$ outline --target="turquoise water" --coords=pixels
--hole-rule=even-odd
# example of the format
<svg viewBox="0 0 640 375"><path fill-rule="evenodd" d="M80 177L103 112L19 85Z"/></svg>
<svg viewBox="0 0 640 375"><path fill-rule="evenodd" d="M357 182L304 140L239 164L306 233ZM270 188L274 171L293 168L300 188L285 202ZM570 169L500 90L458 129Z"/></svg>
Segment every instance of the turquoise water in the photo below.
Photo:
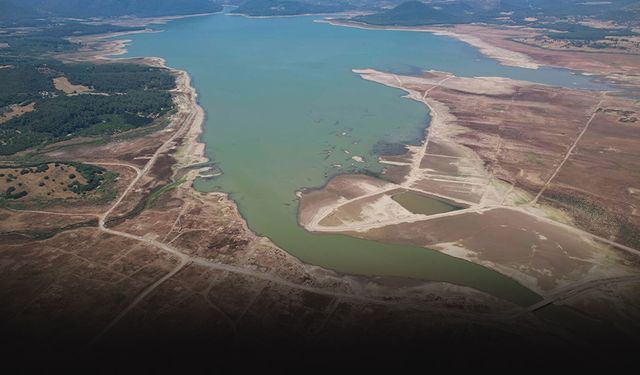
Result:
<svg viewBox="0 0 640 375"><path fill-rule="evenodd" d="M301 188L322 186L329 176L362 168L380 171L372 148L379 141L410 142L421 138L429 119L426 107L419 103L402 98L403 92L363 80L350 71L355 68L371 68L408 74L431 68L466 76L503 76L565 86L598 87L585 77L561 70L548 69L532 70L504 67L485 57L464 43L426 33L353 29L313 22L313 17L250 19L220 14L174 21L162 26L162 33L133 35L128 56L161 56L170 66L188 71L192 76L207 118L203 139L207 145L206 154L221 167L224 175L211 181L197 181L196 188L203 190L220 190L230 193L251 228L258 233L269 237L288 252L306 262L350 274L391 275L450 282L473 287L522 304L530 303L539 297L507 277L486 268L430 250L416 247L385 244L336 235L311 234L299 227L296 219L297 203L295 192ZM364 156L366 162L362 164L353 162L352 155Z"/></svg>

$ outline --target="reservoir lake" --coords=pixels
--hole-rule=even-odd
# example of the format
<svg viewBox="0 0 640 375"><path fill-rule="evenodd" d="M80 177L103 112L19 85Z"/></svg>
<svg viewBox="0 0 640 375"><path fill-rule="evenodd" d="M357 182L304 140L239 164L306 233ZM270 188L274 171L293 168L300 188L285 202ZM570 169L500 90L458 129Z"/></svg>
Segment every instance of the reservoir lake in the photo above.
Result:
<svg viewBox="0 0 640 375"><path fill-rule="evenodd" d="M198 190L228 192L252 230L269 238L279 246L302 261L348 274L403 277L448 282L481 290L522 305L533 303L541 297L508 277L482 266L428 249L356 239L347 236L309 233L297 224L297 192L303 188L320 188L332 175L357 171L380 172L376 151L397 143L415 143L420 141L429 122L428 108L421 103L403 98L403 91L362 80L352 69L371 68L405 74L418 74L425 70L439 70L462 76L499 76L567 87L600 88L601 84L567 70L544 68L534 70L502 66L466 44L450 38L421 32L370 30L342 27L316 22L321 17L250 18L218 14L175 20L155 28L163 32L131 35L126 57L155 56L164 58L168 66L188 71L207 115L202 141L206 143L206 155L221 168L223 175L211 180L198 180L195 185ZM353 155L363 157L362 163L352 160Z"/></svg>

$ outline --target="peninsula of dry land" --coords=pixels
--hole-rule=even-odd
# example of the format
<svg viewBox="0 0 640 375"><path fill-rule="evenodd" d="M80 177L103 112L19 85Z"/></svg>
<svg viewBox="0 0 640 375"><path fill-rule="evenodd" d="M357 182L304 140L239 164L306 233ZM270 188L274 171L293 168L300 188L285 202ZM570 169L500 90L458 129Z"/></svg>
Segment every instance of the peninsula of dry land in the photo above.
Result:
<svg viewBox="0 0 640 375"><path fill-rule="evenodd" d="M573 306L601 306L583 314L601 314L611 305L608 316L625 315L634 309L628 306L631 290L637 290L639 278L640 216L639 174L640 108L632 96L640 76L640 55L560 50L531 45L517 39L533 35L533 31L521 28L462 25L451 27L377 27L348 21L328 20L335 25L435 33L460 39L503 64L535 69L541 66L568 68L595 75L619 88L630 90L625 93L576 90L493 77L463 78L448 73L431 71L417 76L405 76L368 69L353 70L364 79L404 90L409 98L423 103L430 109L431 121L420 146L408 146L405 155L381 156L380 161L385 167L380 178L358 175L335 176L323 189L303 191L300 202L299 223L310 231L343 234L386 242L423 246L490 267L513 278L544 297L543 302L530 307L535 309L550 302ZM403 194L411 195L413 200L452 205L459 209L431 213L417 212L397 198ZM608 297L595 291L607 284Z"/></svg>

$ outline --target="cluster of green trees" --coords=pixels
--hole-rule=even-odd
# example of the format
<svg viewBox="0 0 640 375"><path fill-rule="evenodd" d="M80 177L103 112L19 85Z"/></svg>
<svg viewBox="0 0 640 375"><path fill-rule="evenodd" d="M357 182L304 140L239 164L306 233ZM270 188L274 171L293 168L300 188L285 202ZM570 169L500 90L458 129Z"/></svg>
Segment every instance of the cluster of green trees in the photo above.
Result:
<svg viewBox="0 0 640 375"><path fill-rule="evenodd" d="M72 43L65 38L71 37L129 31L135 31L145 29L141 27L134 27L105 24L89 24L77 21L67 20L53 22L47 19L35 19L28 22L19 22L12 26L28 27L28 29L23 28L17 29L6 29L0 35L0 43L7 43L9 47L0 49L0 59L6 59L10 57L23 57L40 58L74 50L78 48L77 44ZM3 24L0 19L0 27Z"/></svg>
<svg viewBox="0 0 640 375"><path fill-rule="evenodd" d="M99 187L101 183L105 180L105 169L97 166L93 165L78 163L68 163L75 167L76 171L82 175L87 182L84 184L80 184L77 179L73 181L70 187L74 193L82 193L92 191Z"/></svg>
<svg viewBox="0 0 640 375"><path fill-rule="evenodd" d="M144 30L146 27L138 26L123 26L108 24L89 24L78 21L72 21L66 20L63 22L47 23L40 25L37 30L33 32L31 36L42 37L46 36L52 38L62 38L70 36L80 36L111 33L119 32L136 31Z"/></svg>
<svg viewBox="0 0 640 375"><path fill-rule="evenodd" d="M13 35L9 36L0 34L0 43L7 43L9 47L0 49L0 59L7 61L18 59L27 56L36 56L40 57L59 53L68 52L73 50L77 47L70 42L62 38L43 35L35 36L17 36Z"/></svg>
<svg viewBox="0 0 640 375"><path fill-rule="evenodd" d="M41 143L46 140L46 136L29 131L22 131L15 129L11 129L3 127L0 127L0 155L9 155L26 149L30 147Z"/></svg>
<svg viewBox="0 0 640 375"><path fill-rule="evenodd" d="M105 116L111 115L122 116L124 121L133 120L135 126L146 122L137 122L136 117L148 117L152 115L156 116L165 113L171 106L171 96L168 92L138 90L129 92L124 95L104 96L98 95L59 96L44 101L38 104L35 111L25 114L6 123L3 127L14 128L20 130L28 130L38 133L45 133L55 137L60 137L105 121Z"/></svg>
<svg viewBox="0 0 640 375"><path fill-rule="evenodd" d="M0 146L0 154L8 155L39 144L45 141L53 141L67 138L81 134L83 130L90 130L94 126L93 132L83 134L91 134L112 133L137 127L147 125L155 118L167 112L172 106L171 95L167 91L153 90L132 90L123 94L107 96L99 95L86 95L68 96L62 95L44 100L36 104L35 111L24 114L5 123L0 130L0 138L3 142Z"/></svg>
<svg viewBox="0 0 640 375"><path fill-rule="evenodd" d="M87 33L118 31L123 27L107 25L79 25L75 23L56 22L47 26L26 32L16 31L0 34L0 43L7 43L8 47L0 48L0 105L0 114L14 104L35 103L35 110L3 123L0 127L0 155L8 155L40 144L80 135L91 135L110 134L147 125L172 108L171 94L167 91L175 87L175 77L166 69L129 63L95 64L86 63L64 64L50 57L56 53L74 50L77 46L67 41L63 37ZM54 88L53 79L64 75L72 83L87 86L104 95L86 95L68 96Z"/></svg>
<svg viewBox="0 0 640 375"><path fill-rule="evenodd" d="M8 200L14 199L18 199L23 197L27 195L28 194L26 190L16 192L16 188L13 186L9 186L6 190L3 196L4 199L10 199Z"/></svg>
<svg viewBox="0 0 640 375"><path fill-rule="evenodd" d="M0 69L0 108L13 104L35 101L42 99L44 92L54 92L53 78L64 75L71 82L78 85L83 85L105 93L125 93L132 90L169 90L175 87L175 78L164 69L136 64L121 63L107 64L63 64L53 60L40 60L13 57L4 59L0 58L0 65L8 65L12 67Z"/></svg>
<svg viewBox="0 0 640 375"><path fill-rule="evenodd" d="M135 64L93 64L84 63L57 67L58 70L63 72L68 79L75 84L90 87L100 92L117 93L126 92L133 89L138 90L169 90L175 87L175 79L163 69L159 68Z"/></svg>
<svg viewBox="0 0 640 375"><path fill-rule="evenodd" d="M38 69L38 65L26 63L24 64L14 65L10 68L6 68L0 69L0 108L14 104L20 104L26 102L36 101L42 97L42 92L50 92L54 91L54 86L52 80L49 75Z"/></svg>
<svg viewBox="0 0 640 375"><path fill-rule="evenodd" d="M155 119L171 110L173 105L169 91L175 87L175 77L166 69L127 63L93 64L88 63L64 64L55 59L57 54L76 51L80 45L69 42L68 37L138 30L143 27L129 27L97 23L87 23L62 17L112 17L125 15L154 16L201 13L220 11L222 7L209 0L69 0L61 1L39 0L0 0L0 25L21 26L17 28L4 28L0 38L0 114L14 104L35 103L35 110L5 122L0 127L0 155L9 155L41 144L70 138L74 136L110 134L151 124ZM72 83L93 88L93 93L70 96L54 88L53 79L64 75Z"/></svg>

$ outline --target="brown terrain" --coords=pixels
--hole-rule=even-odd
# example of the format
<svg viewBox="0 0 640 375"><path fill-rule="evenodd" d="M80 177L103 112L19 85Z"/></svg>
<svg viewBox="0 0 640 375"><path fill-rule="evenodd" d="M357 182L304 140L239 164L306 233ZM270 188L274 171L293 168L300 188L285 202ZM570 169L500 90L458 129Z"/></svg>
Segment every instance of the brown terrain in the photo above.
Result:
<svg viewBox="0 0 640 375"><path fill-rule="evenodd" d="M428 26L410 27L395 26L391 27L374 26L350 21L338 20L327 20L330 24L352 27L371 29L384 29L403 30L415 32L428 32L454 38L471 45L487 56L495 59L505 65L536 69L542 66L547 66L570 69L585 74L599 76L618 85L630 90L637 90L640 85L640 55L636 52L622 53L614 48L604 48L606 50L554 48L558 46L540 42L541 31L524 27L514 27L470 24L456 25L449 27Z"/></svg>
<svg viewBox="0 0 640 375"><path fill-rule="evenodd" d="M23 105L12 105L5 109L4 112L0 113L0 124L1 124L10 120L13 118L19 117L26 113L31 112L35 109L35 103L30 103Z"/></svg>
<svg viewBox="0 0 640 375"><path fill-rule="evenodd" d="M29 194L14 201L21 202L35 200L50 200L75 198L78 195L69 189L69 185L75 181L82 185L87 183L86 179L78 172L74 166L55 163L47 163L47 170L40 172L33 168L0 168L0 191L5 191L10 187L17 188L16 193L23 191Z"/></svg>
<svg viewBox="0 0 640 375"><path fill-rule="evenodd" d="M81 85L75 85L70 82L66 77L57 77L53 79L54 85L57 90L63 91L67 95L87 93L93 91L91 88Z"/></svg>
<svg viewBox="0 0 640 375"><path fill-rule="evenodd" d="M551 304L570 306L607 329L618 323L625 331L640 315L637 300L637 248L631 234L636 233L638 191L635 162L636 107L633 102L597 93L577 91L493 78L461 78L434 71L422 77L404 77L369 70L357 72L364 78L406 90L411 98L425 102L432 110L432 123L424 145L412 147L406 155L383 158L388 167L383 179L360 176L338 176L323 189L302 194L299 220L307 229L427 246L491 267L508 275L539 293L543 298L533 306L518 306L473 289L443 283L344 275L300 262L268 240L249 231L233 202L223 193L201 193L192 188L192 180L209 169L199 138L204 116L186 72L174 71L178 87L173 92L177 112L153 126L142 138L124 134L103 145L88 144L80 139L44 148L38 157L95 164L118 176L109 187L115 192L111 200L89 203L72 199L51 205L0 210L0 310L2 334L16 350L63 345L74 355L81 348L142 348L141 344L167 345L164 350L179 351L197 341L203 349L247 344L273 350L273 343L306 341L352 354L359 348L411 341L419 353L426 344L484 345L487 340L508 354L534 345L543 353L553 353L590 335L556 326L555 320L538 313ZM400 191L414 191L461 205L464 209L430 216L411 213L390 197ZM78 55L64 56L66 61L83 61L123 47L125 42L91 40ZM610 301L624 304L625 316L611 324ZM596 169L602 185L584 181L586 171ZM603 221L593 207L621 221ZM136 62L164 66L161 59L143 59ZM570 199L578 191L583 199L577 202ZM34 190L33 181L23 182Z"/></svg>
<svg viewBox="0 0 640 375"><path fill-rule="evenodd" d="M387 167L382 180L357 176L341 176L333 179L324 189L302 194L299 221L310 231L345 232L358 237L429 247L488 266L508 275L544 296L552 294L560 288L600 278L637 277L640 224L637 189L639 151L630 145L640 142L636 116L637 106L634 101L609 96L605 93L565 89L500 78L463 78L432 71L421 77L400 76L369 70L357 71L365 79L404 89L410 98L423 102L431 108L432 119L426 140L421 146L412 146L406 155L380 159ZM400 190L422 193L466 206L461 210L428 215L411 213L390 197Z"/></svg>
<svg viewBox="0 0 640 375"><path fill-rule="evenodd" d="M39 158L91 163L118 175L108 187L115 192L109 201L91 202L77 199L63 190L53 189L58 200L45 205L32 199L47 195L41 183L46 173L50 180L68 179L73 170L53 166L41 174L29 173L18 178L29 194L13 203L21 207L0 209L0 293L2 300L0 330L16 350L62 344L65 348L134 346L138 343L181 342L188 345L200 341L214 345L248 344L268 347L274 339L287 342L303 339L323 343L359 341L366 337L381 339L393 334L398 340L427 339L432 342L477 340L488 335L507 342L525 342L533 337L548 337L547 327L527 309L468 288L443 283L347 276L302 263L267 240L252 233L226 195L219 193L199 193L190 186L199 173L208 171L199 137L204 116L186 73L175 71L177 86L173 95L178 112L160 122L169 124L138 138L126 133L101 146L80 139L62 142L39 151ZM559 345L573 337L553 334L552 342ZM161 59L147 59L137 62L163 66ZM449 327L460 327L454 335Z"/></svg>
<svg viewBox="0 0 640 375"><path fill-rule="evenodd" d="M543 48L558 50L568 50L584 52L602 52L602 48L620 53L635 54L640 53L640 38L636 36L616 37L606 37L596 41L598 48L595 48L586 43L584 46L577 46L569 41L565 40L552 38L548 36L535 35L512 39L515 41Z"/></svg>
<svg viewBox="0 0 640 375"><path fill-rule="evenodd" d="M640 110L637 101L616 93L574 90L490 77L463 78L440 72L429 72L420 77L401 76L370 70L355 70L362 78L405 90L408 98L423 102L430 108L432 120L422 146L410 147L406 155L381 157L379 161L387 166L381 180L354 176L337 176L322 190L302 194L299 219L301 224L311 231L347 233L358 237L430 247L493 268L512 277L544 296L556 295L560 291L589 285L595 280L619 280L621 289L630 278L637 278L640 234L638 153ZM524 43L522 38L535 38L538 32L524 28L458 25L450 28L426 27L392 27L399 30L430 32L460 39L504 64L534 69L543 65L573 69L598 76L631 91L636 90L640 76L640 55L556 49ZM389 198L400 189L426 195L467 207L461 210L428 215L414 214ZM378 28L351 22L331 20L336 24L353 27Z"/></svg>
<svg viewBox="0 0 640 375"><path fill-rule="evenodd" d="M565 68L605 77L622 85L628 85L636 88L640 83L640 55L636 53L615 53L616 51L599 52L591 51L569 51L562 49L544 48L548 46L525 43L539 36L538 32L527 29L510 27L506 28L469 25L454 26L454 33L462 35L472 35L486 43L492 46L525 55L540 65L544 65Z"/></svg>

